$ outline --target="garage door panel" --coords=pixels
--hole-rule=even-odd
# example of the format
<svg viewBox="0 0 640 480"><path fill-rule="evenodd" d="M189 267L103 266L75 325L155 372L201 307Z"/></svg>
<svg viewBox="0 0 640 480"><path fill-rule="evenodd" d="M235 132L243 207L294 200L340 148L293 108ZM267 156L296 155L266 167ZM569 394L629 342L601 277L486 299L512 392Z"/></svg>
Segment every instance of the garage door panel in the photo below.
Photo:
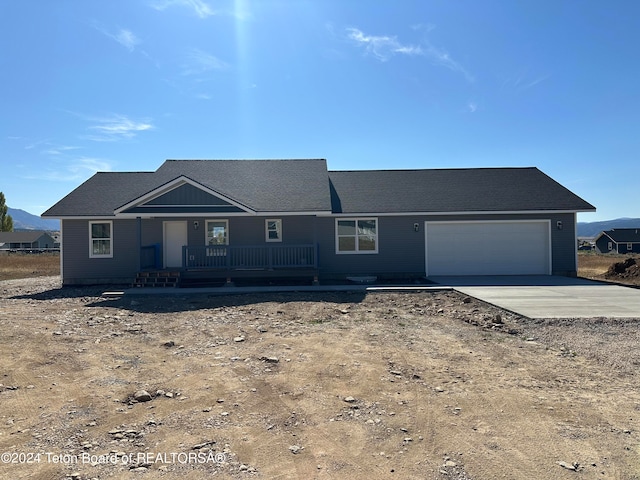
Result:
<svg viewBox="0 0 640 480"><path fill-rule="evenodd" d="M427 275L504 275L527 274L550 274L549 222L543 221L521 222L425 222Z"/></svg>

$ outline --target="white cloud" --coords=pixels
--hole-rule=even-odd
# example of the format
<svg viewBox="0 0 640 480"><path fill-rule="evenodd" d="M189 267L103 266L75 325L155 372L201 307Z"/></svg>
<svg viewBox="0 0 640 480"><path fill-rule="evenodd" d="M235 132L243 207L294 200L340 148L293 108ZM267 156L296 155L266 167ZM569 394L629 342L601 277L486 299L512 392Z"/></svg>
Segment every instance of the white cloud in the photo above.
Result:
<svg viewBox="0 0 640 480"><path fill-rule="evenodd" d="M130 31L125 29L121 29L115 36L115 40L130 51L133 51L136 45L140 43L136 36Z"/></svg>
<svg viewBox="0 0 640 480"><path fill-rule="evenodd" d="M347 37L383 62L396 55L419 56L429 59L433 64L445 67L455 72L462 74L470 82L474 82L474 77L458 62L452 58L446 50L434 46L426 39L418 45L406 44L401 43L395 36L384 35L380 36L368 35L356 28L347 28ZM429 25L426 28L428 32L436 27ZM421 24L413 27L414 29L422 29Z"/></svg>
<svg viewBox="0 0 640 480"><path fill-rule="evenodd" d="M411 25L411 28L416 31L425 30L427 33L432 31L436 29L436 25L430 23L426 24L419 23L417 24Z"/></svg>
<svg viewBox="0 0 640 480"><path fill-rule="evenodd" d="M514 91L514 92L519 94L544 82L551 78L550 74L538 76L529 75L529 71L525 70L505 79L502 83L502 89Z"/></svg>
<svg viewBox="0 0 640 480"><path fill-rule="evenodd" d="M188 63L184 65L182 75L196 75L205 73L214 70L225 70L229 68L229 65L225 62L210 54L198 49L194 49L187 55Z"/></svg>
<svg viewBox="0 0 640 480"><path fill-rule="evenodd" d="M88 174L92 175L100 171L111 171L112 169L110 163L102 159L89 157L82 157L77 159L67 167L70 172L79 174L85 176L88 172Z"/></svg>
<svg viewBox="0 0 640 480"><path fill-rule="evenodd" d="M399 42L395 36L379 36L367 35L357 28L347 28L347 34L348 38L354 41L360 46L364 47L366 51L382 61L386 61L393 56L397 54L410 55L422 55L423 53L421 46L411 45L405 45Z"/></svg>
<svg viewBox="0 0 640 480"><path fill-rule="evenodd" d="M127 29L120 29L114 33L102 26L94 23L93 27L104 35L114 40L122 46L131 52L135 50L135 47L141 43L140 41L133 32Z"/></svg>
<svg viewBox="0 0 640 480"><path fill-rule="evenodd" d="M425 54L434 64L439 65L461 74L470 82L475 82L474 78L460 63L455 60L444 50L427 43L426 45Z"/></svg>
<svg viewBox="0 0 640 480"><path fill-rule="evenodd" d="M157 10L162 11L171 6L180 6L190 8L198 17L203 19L216 14L216 12L205 2L201 0L163 0L151 3L151 7Z"/></svg>
<svg viewBox="0 0 640 480"><path fill-rule="evenodd" d="M80 149L82 147L61 145L47 144L49 147L42 151L41 153L49 155L61 155L69 151Z"/></svg>
<svg viewBox="0 0 640 480"><path fill-rule="evenodd" d="M545 81L551 77L551 75L544 75L533 80L517 85L517 87L519 91L523 91L533 87Z"/></svg>
<svg viewBox="0 0 640 480"><path fill-rule="evenodd" d="M103 159L88 157L81 157L72 160L66 164L58 163L57 168L49 170L44 170L34 175L22 176L28 180L42 180L60 182L75 182L85 180L100 171L111 171L112 167L110 163Z"/></svg>
<svg viewBox="0 0 640 480"><path fill-rule="evenodd" d="M474 102L469 102L467 106L470 113L474 113L477 111L478 107L478 105Z"/></svg>
<svg viewBox="0 0 640 480"><path fill-rule="evenodd" d="M88 129L98 133L94 135L90 135L85 138L95 141L114 141L131 138L135 136L140 132L146 131L154 128L152 124L147 121L135 121L123 115L115 114L109 117L97 118L91 118L90 120L98 124L89 126Z"/></svg>

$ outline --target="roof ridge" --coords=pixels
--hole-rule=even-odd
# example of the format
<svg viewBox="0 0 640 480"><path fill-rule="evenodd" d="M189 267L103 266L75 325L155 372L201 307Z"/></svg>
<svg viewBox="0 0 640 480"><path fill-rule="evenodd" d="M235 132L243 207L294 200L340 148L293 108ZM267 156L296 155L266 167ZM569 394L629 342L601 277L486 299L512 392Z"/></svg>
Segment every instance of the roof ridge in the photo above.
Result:
<svg viewBox="0 0 640 480"><path fill-rule="evenodd" d="M280 158L282 159L274 158L264 158L252 159L246 158L244 159L166 159L165 162L241 162L245 161L266 162L298 161L323 161L327 162L325 158Z"/></svg>
<svg viewBox="0 0 640 480"><path fill-rule="evenodd" d="M489 170L539 170L538 167L532 166L526 167L460 167L438 168L423 168L391 169L365 169L335 170L329 170L329 173L356 172L404 172L427 171L466 171Z"/></svg>

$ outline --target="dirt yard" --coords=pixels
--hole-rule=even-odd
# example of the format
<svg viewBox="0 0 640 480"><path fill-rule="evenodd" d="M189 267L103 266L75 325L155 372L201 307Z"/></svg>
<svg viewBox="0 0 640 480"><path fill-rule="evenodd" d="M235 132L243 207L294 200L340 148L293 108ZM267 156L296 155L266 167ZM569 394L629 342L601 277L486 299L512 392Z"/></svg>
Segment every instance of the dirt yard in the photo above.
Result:
<svg viewBox="0 0 640 480"><path fill-rule="evenodd" d="M452 292L382 293L302 293L224 296L103 297L101 288L61 289L56 277L0 281L0 478L41 479L139 478L330 479L630 479L640 479L640 379L636 373L640 360L637 320L529 321Z"/></svg>
<svg viewBox="0 0 640 480"><path fill-rule="evenodd" d="M578 256L578 275L582 277L602 281L631 285L640 286L640 259L636 256L613 254L608 254L604 255L592 253L586 253L580 252ZM614 268L615 264L621 264L617 270ZM622 265L626 262L631 265Z"/></svg>

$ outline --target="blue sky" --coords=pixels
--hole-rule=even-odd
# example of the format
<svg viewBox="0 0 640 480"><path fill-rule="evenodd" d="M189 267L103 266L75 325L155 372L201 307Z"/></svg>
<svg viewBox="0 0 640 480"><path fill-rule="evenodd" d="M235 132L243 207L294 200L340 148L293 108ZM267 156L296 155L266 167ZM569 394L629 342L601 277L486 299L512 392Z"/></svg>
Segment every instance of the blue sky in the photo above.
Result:
<svg viewBox="0 0 640 480"><path fill-rule="evenodd" d="M153 171L166 159L326 158L330 169L444 168L508 166L536 166L598 208L598 213L579 214L580 222L640 216L638 180L640 176L640 2L625 0L388 0L0 0L0 163L0 185L9 205L38 215L97 171Z"/></svg>

